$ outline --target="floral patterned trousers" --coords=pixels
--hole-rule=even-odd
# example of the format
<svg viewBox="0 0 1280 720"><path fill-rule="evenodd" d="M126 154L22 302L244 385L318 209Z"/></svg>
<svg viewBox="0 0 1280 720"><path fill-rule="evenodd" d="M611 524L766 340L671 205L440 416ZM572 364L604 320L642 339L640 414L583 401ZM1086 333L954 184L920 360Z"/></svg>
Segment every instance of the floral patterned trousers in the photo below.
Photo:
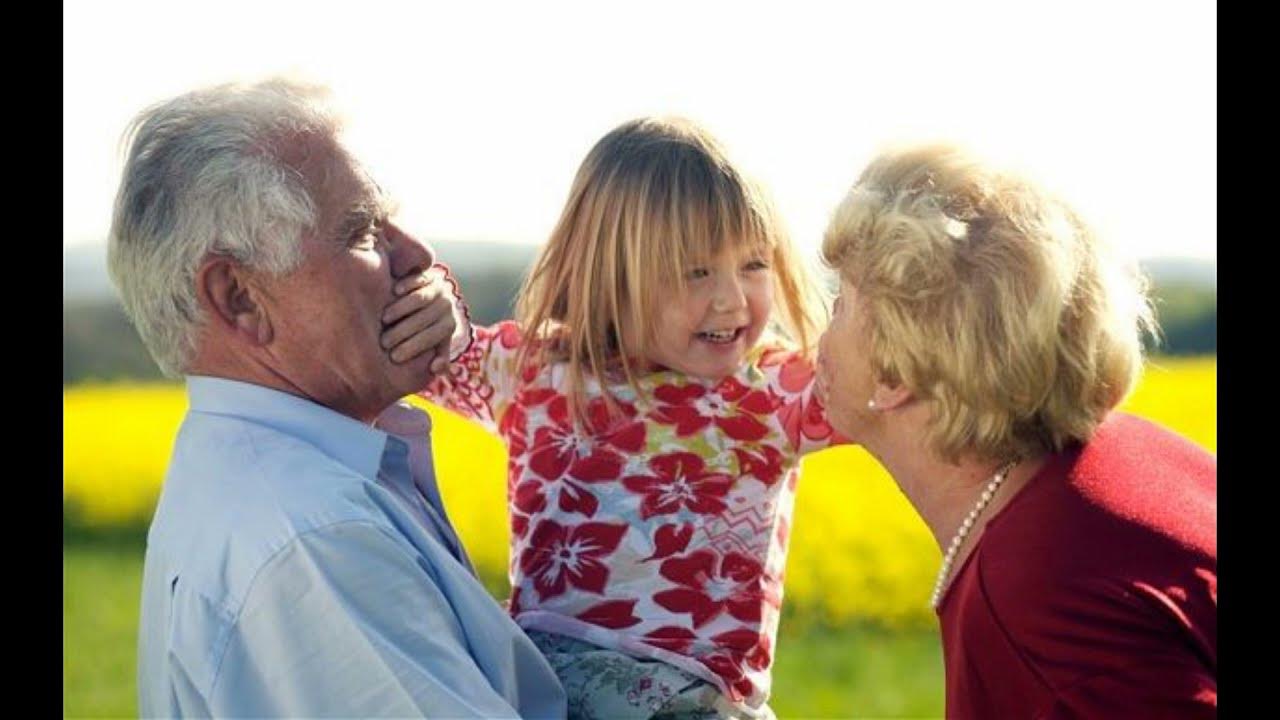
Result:
<svg viewBox="0 0 1280 720"><path fill-rule="evenodd" d="M659 660L638 658L560 635L530 630L528 635L548 660L566 690L569 720L629 720L647 718L658 720L694 720L732 718L751 718L755 720L776 720L772 712L767 706L749 715L733 705L713 684Z"/></svg>

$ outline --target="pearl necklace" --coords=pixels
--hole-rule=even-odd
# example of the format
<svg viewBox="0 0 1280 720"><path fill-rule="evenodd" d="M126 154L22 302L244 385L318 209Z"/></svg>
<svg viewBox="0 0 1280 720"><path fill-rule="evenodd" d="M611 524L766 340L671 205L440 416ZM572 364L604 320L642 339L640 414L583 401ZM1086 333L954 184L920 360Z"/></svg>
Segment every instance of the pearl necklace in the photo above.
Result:
<svg viewBox="0 0 1280 720"><path fill-rule="evenodd" d="M933 609L937 610L954 560L978 517L988 504L1009 473L1020 462L1016 457L997 470L980 496L975 506L968 514L956 532L943 558L935 583L930 601Z"/></svg>

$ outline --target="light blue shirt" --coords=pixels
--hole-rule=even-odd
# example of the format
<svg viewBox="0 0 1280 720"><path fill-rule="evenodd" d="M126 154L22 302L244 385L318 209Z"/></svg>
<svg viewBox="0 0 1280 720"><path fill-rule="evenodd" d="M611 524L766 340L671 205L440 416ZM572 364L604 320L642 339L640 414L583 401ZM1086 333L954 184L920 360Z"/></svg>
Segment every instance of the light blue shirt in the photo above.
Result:
<svg viewBox="0 0 1280 720"><path fill-rule="evenodd" d="M405 436L392 435L293 395L246 383L206 377L187 378L190 407L180 429L148 539L143 582L138 655L139 710L142 716L565 717L565 694L546 660L477 580L447 518L431 471L428 415L404 404L384 413L377 424Z"/></svg>

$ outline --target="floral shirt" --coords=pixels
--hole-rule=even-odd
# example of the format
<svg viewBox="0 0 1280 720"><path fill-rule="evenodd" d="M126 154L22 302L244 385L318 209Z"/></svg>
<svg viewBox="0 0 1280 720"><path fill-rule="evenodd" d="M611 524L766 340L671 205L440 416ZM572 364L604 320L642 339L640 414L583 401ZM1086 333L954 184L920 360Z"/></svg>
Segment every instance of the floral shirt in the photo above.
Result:
<svg viewBox="0 0 1280 720"><path fill-rule="evenodd" d="M790 523L801 455L833 444L833 433L813 392L813 366L795 352L772 346L758 346L735 374L715 383L664 370L639 377L640 388L653 402L641 404L625 380L609 385L622 410L610 417L598 382L587 380L586 426L576 431L568 403L565 365L516 369L522 333L514 322L476 329L474 344L422 396L477 421L502 438L509 451L508 499L511 523L510 612L522 627L557 633L636 656L660 659L713 682L734 702L758 708L768 697Z"/></svg>

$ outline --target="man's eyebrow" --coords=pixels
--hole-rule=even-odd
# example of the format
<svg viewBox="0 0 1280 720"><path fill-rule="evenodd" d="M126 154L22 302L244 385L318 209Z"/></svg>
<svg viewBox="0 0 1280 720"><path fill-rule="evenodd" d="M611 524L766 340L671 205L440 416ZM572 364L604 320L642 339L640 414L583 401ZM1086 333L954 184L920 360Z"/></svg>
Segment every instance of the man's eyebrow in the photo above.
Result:
<svg viewBox="0 0 1280 720"><path fill-rule="evenodd" d="M375 206L362 202L352 206L344 213L338 231L341 238L347 238L362 230L366 229L377 221L378 215Z"/></svg>
<svg viewBox="0 0 1280 720"><path fill-rule="evenodd" d="M398 213L400 208L400 204L399 200L386 191L373 177L366 175L366 180L371 187L370 202L376 206L378 211L378 219L383 220Z"/></svg>
<svg viewBox="0 0 1280 720"><path fill-rule="evenodd" d="M338 230L341 238L348 238L365 229L384 222L398 211L400 203L381 193L379 188L378 192L353 204L344 214Z"/></svg>
<svg viewBox="0 0 1280 720"><path fill-rule="evenodd" d="M397 215L401 208L401 204L398 198L387 194L382 194L380 197L380 202L382 217L384 219Z"/></svg>

